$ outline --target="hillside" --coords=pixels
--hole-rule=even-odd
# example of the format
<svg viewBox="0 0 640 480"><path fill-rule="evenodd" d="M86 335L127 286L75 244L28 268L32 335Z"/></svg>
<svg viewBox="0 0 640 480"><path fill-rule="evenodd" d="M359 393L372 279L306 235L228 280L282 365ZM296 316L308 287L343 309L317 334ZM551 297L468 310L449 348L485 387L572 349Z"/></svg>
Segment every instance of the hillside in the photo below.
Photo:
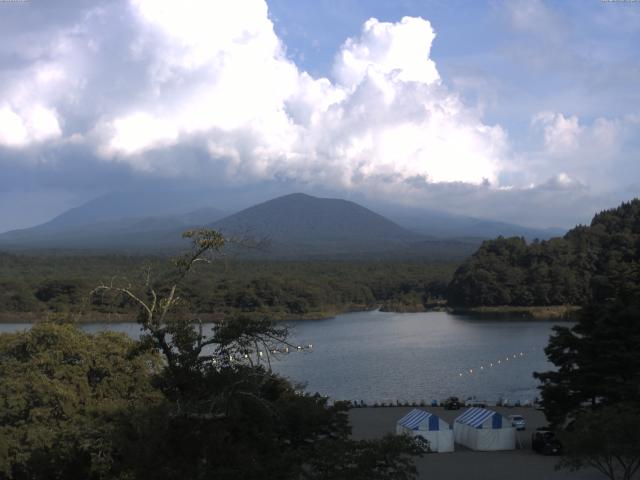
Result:
<svg viewBox="0 0 640 480"><path fill-rule="evenodd" d="M522 238L503 238L487 241L456 272L448 290L449 304L461 306L488 306L511 305L515 306L572 304L581 305L593 299L622 298L640 295L640 200L635 199L616 208L596 214L589 226L579 226L569 231L566 235L546 241L528 243Z"/></svg>
<svg viewBox="0 0 640 480"><path fill-rule="evenodd" d="M140 219L173 217L200 210L217 204L213 197L214 192L201 188L191 188L156 182L146 186L139 186L135 188L125 188L112 191L88 201L81 205L70 209L41 225L41 227L58 227L88 225L125 219Z"/></svg>
<svg viewBox="0 0 640 480"><path fill-rule="evenodd" d="M214 229L219 230L229 235L248 235L269 240L271 254L304 255L381 251L406 248L424 237L404 229L384 217L353 202L339 199L324 199L298 193L280 197L243 210L210 225Z"/></svg>
<svg viewBox="0 0 640 480"><path fill-rule="evenodd" d="M0 247L9 250L48 249L81 250L127 250L140 251L148 249L176 249L184 246L180 236L183 230L200 227L224 216L223 212L214 208L201 208L187 213L163 216L138 217L106 219L90 222L83 216L59 217L50 222L33 228L11 231L0 235Z"/></svg>
<svg viewBox="0 0 640 480"><path fill-rule="evenodd" d="M537 239L544 240L563 235L567 231L559 228L532 228L501 221L457 215L444 212L425 209L405 208L401 210L396 209L382 210L383 214L405 229L424 235L440 238L466 238L491 239L500 236L509 237L516 236L531 240Z"/></svg>

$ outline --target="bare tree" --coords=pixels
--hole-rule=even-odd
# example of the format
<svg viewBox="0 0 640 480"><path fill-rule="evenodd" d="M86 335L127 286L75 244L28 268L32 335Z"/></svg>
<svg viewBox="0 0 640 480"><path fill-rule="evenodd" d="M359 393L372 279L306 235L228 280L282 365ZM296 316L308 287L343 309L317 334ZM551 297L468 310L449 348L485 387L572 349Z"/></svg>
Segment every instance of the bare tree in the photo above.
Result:
<svg viewBox="0 0 640 480"><path fill-rule="evenodd" d="M232 321L218 320L213 322L211 335L205 335L203 322L197 315L172 318L171 314L184 302L179 292L185 280L201 263L208 264L226 258L225 248L230 245L253 249L265 249L266 242L244 236L226 237L214 230L200 229L184 232L183 237L191 240L191 247L189 251L173 260L174 269L159 286L154 283L150 269L146 270L143 284L137 286L126 280L115 277L108 283L100 284L92 290L91 295L112 294L125 298L137 305L139 309L138 322L153 344L164 356L170 369L184 368L186 363L212 362L219 365L236 362L251 364L265 363L270 369L272 356L304 348L287 342L288 330L284 327L277 327L267 320L259 320L242 317Z"/></svg>

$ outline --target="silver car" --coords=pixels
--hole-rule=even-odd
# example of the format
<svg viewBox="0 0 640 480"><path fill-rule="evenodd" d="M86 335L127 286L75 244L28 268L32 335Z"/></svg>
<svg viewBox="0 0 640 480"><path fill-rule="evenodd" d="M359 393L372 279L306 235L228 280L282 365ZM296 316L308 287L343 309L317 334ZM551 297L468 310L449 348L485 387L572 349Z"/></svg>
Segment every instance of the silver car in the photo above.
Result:
<svg viewBox="0 0 640 480"><path fill-rule="evenodd" d="M515 415L509 415L508 417L510 421L512 426L516 428L516 430L525 430L526 426L525 418L521 415L513 414Z"/></svg>

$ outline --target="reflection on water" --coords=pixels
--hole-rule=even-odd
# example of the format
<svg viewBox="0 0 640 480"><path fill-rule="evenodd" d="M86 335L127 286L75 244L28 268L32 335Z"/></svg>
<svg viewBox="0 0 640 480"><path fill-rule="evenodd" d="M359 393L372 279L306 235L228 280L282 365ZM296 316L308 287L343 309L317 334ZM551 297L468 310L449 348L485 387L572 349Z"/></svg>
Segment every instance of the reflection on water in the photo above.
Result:
<svg viewBox="0 0 640 480"><path fill-rule="evenodd" d="M451 395L494 401L501 397L514 401L533 400L537 394L537 382L532 376L532 371L543 371L553 367L546 360L543 350L547 343L553 323L539 321L482 320L439 312L400 314L381 312L364 312L338 316L334 319L310 322L304 321L291 323L294 342L314 344L314 352L307 354L292 354L276 366L277 370L293 380L306 381L307 390L320 392L336 399L363 400L367 402L439 400Z"/></svg>
<svg viewBox="0 0 640 480"><path fill-rule="evenodd" d="M551 368L543 352L554 324L541 321L475 319L441 312L400 314L375 311L346 314L327 320L290 322L292 344L314 344L311 352L292 352L273 364L274 369L297 383L305 382L307 390L328 395L334 399L363 400L369 403L384 401L429 401L455 395L465 398L472 395L484 400L494 401L501 397L514 401L532 400L538 393L532 371L543 371ZM87 331L114 330L124 332L136 339L140 333L139 325L132 323L110 324L95 323L82 326ZM24 324L2 324L0 331L12 331L27 328Z"/></svg>

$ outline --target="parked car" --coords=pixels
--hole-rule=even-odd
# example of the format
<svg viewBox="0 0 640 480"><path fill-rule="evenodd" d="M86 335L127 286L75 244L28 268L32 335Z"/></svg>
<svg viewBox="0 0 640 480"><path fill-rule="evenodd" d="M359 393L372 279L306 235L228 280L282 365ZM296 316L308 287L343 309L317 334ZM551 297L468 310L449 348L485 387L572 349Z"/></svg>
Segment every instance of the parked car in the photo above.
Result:
<svg viewBox="0 0 640 480"><path fill-rule="evenodd" d="M449 397L443 402L443 406L445 410L456 410L461 408L461 403L458 397L452 396L450 397Z"/></svg>
<svg viewBox="0 0 640 480"><path fill-rule="evenodd" d="M532 449L537 452L546 455L560 455L562 452L562 445L556 437L554 432L546 428L538 428L532 435Z"/></svg>
<svg viewBox="0 0 640 480"><path fill-rule="evenodd" d="M515 414L508 416L512 426L516 428L516 430L525 430L526 426L525 418L521 415Z"/></svg>

